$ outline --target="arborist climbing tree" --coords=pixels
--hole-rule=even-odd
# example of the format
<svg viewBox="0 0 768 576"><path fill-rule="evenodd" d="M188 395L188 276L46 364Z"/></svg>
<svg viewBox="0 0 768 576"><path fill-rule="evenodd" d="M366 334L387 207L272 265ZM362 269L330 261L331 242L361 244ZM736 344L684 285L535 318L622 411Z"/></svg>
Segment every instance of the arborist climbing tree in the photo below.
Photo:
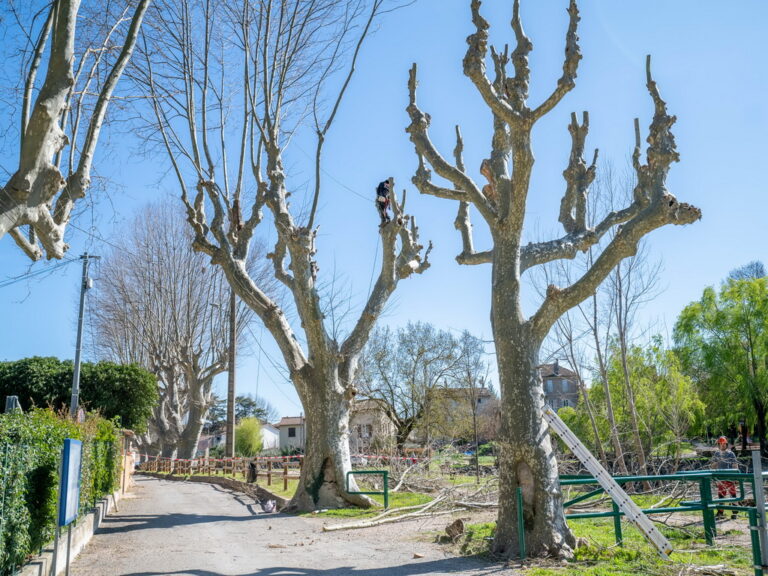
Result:
<svg viewBox="0 0 768 576"><path fill-rule="evenodd" d="M391 177L386 180L379 183L376 189L376 205L381 221L382 226L391 221L388 211L390 203L390 193L393 187L394 179Z"/></svg>

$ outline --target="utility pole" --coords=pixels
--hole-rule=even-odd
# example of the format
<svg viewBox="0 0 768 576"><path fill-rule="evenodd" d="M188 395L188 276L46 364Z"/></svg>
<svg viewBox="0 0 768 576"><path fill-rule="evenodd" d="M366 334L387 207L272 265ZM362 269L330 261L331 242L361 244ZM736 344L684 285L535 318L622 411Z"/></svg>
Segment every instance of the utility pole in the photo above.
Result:
<svg viewBox="0 0 768 576"><path fill-rule="evenodd" d="M235 453L235 400L236 384L235 375L237 332L237 320L236 313L237 309L235 292L231 288L230 292L229 315L229 343L228 376L227 411L225 457L234 457Z"/></svg>
<svg viewBox="0 0 768 576"><path fill-rule="evenodd" d="M89 260L99 258L99 257L90 255L86 252L80 257L83 261L83 266L80 297L76 347L70 409L70 417L75 418L77 417L79 402L80 367L81 361L82 335L85 300L87 290L91 288L92 284L91 280L88 276Z"/></svg>

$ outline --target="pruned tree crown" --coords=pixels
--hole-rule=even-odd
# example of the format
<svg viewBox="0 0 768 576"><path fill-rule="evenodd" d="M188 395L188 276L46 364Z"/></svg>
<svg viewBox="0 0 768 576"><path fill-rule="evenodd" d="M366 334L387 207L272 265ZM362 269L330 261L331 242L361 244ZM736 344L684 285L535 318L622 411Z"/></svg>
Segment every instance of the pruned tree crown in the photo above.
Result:
<svg viewBox="0 0 768 576"><path fill-rule="evenodd" d="M571 149L568 164L563 172L565 190L560 205L559 220L565 233L559 238L520 245L534 157L531 146L531 132L536 122L552 110L575 85L581 53L577 29L580 18L576 0L569 2L563 73L549 96L536 106L528 104L530 76L528 56L534 46L524 32L520 17L520 1L515 0L511 25L516 39L514 51L489 49L495 77L491 81L487 74L489 24L480 13L481 0L471 0L471 13L475 31L467 39L468 48L463 63L464 73L473 83L493 115L493 135L490 156L482 161L478 171L487 183L481 186L474 181L465 167L462 156L464 144L457 125L453 164L443 157L429 138L430 116L419 108L416 101L417 65L411 68L408 80L410 125L406 129L420 161L412 181L421 193L457 201L459 206L455 224L461 235L463 250L457 257L459 264L471 265L497 262L501 239L512 239L518 247L514 253L503 252L518 276L531 267L562 259L570 259L596 245L613 229L614 234L592 266L579 278L566 287L549 286L542 304L528 321L538 339L542 339L559 316L591 294L620 260L633 254L640 239L652 230L667 224L689 224L701 217L699 208L678 201L666 188L666 177L672 163L679 160L671 128L677 118L668 114L666 105L651 74L650 55L646 63L648 91L654 103L654 116L649 129L645 164L641 160L640 127L636 118L633 164L637 179L633 201L623 209L609 213L593 226L588 226L587 197L595 176L598 154L596 149L589 164L585 158L586 139L589 131L589 115L585 111L580 119L573 113L568 127L571 137ZM474 207L489 227L494 241L494 248L481 251L475 250L469 206ZM451 186L439 186L432 181L432 169Z"/></svg>

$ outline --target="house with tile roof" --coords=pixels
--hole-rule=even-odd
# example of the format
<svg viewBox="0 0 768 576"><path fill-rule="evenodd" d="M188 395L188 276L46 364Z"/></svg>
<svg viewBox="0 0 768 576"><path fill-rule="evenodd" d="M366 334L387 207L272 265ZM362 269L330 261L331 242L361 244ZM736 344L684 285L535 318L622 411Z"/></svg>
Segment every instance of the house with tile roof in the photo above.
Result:
<svg viewBox="0 0 768 576"><path fill-rule="evenodd" d="M576 373L566 367L560 366L558 360L551 364L543 364L538 367L544 387L545 403L549 404L556 412L563 407L574 407L577 405L579 398L578 377Z"/></svg>
<svg viewBox="0 0 768 576"><path fill-rule="evenodd" d="M279 446L280 450L297 450L304 451L306 435L305 418L302 415L296 416L283 417L276 425L279 431Z"/></svg>

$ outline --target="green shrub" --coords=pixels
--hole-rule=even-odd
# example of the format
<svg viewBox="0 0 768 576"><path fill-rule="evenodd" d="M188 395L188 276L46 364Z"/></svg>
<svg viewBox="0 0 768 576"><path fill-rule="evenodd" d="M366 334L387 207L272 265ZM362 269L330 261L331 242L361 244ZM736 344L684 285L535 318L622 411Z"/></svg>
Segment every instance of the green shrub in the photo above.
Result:
<svg viewBox="0 0 768 576"><path fill-rule="evenodd" d="M258 418L243 418L235 431L235 450L236 456L243 457L249 457L256 456L262 449L261 426Z"/></svg>
<svg viewBox="0 0 768 576"><path fill-rule="evenodd" d="M496 442L491 441L487 443L479 445L477 452L479 456L495 456L499 454L498 445Z"/></svg>
<svg viewBox="0 0 768 576"><path fill-rule="evenodd" d="M64 438L78 439L83 442L81 490L79 508L82 513L91 507L98 499L116 488L120 465L118 435L114 424L95 415L89 415L84 423L80 424L59 416L49 409L35 409L28 413L17 412L0 415L0 541L0 575L10 574L31 554L35 554L53 539L56 525L59 481L59 467Z"/></svg>
<svg viewBox="0 0 768 576"><path fill-rule="evenodd" d="M140 432L144 431L159 396L156 379L153 375L137 365L120 365L109 362L100 362L93 364L85 362L81 365L80 402L87 409L97 411L108 419L118 418L122 427ZM73 374L73 362L50 357L32 357L16 361L0 362L0 400L9 395L17 395L24 411L34 407L51 407L56 410L69 407Z"/></svg>

